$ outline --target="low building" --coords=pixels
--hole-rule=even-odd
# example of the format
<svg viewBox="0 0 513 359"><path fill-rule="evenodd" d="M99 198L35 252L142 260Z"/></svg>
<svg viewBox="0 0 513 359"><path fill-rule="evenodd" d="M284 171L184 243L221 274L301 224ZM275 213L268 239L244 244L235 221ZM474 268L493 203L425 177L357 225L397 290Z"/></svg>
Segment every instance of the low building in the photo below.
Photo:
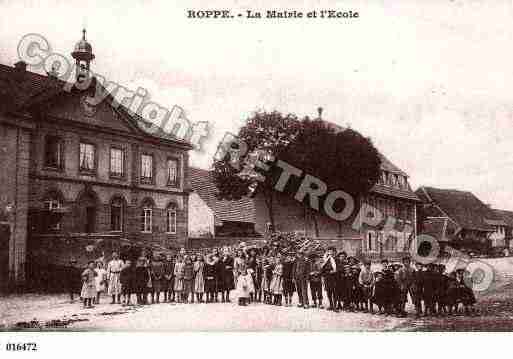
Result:
<svg viewBox="0 0 513 359"><path fill-rule="evenodd" d="M494 211L498 217L499 216L505 222L505 226L503 227L504 237L504 246L507 248L511 249L513 245L513 211L503 210L494 209Z"/></svg>
<svg viewBox="0 0 513 359"><path fill-rule="evenodd" d="M188 217L189 221L188 225L190 237L201 237L205 238L222 237L254 237L259 235L255 231L255 211L253 199L246 197L234 201L220 200L217 196L218 191L214 182L213 173L207 170L191 167L189 167L189 179L191 192L189 196Z"/></svg>
<svg viewBox="0 0 513 359"><path fill-rule="evenodd" d="M450 246L459 249L478 251L485 251L490 248L504 246L506 222L497 213L484 203L471 192L451 189L444 189L429 187L421 187L415 192L422 201L419 211L419 223L420 233L433 235L441 244Z"/></svg>

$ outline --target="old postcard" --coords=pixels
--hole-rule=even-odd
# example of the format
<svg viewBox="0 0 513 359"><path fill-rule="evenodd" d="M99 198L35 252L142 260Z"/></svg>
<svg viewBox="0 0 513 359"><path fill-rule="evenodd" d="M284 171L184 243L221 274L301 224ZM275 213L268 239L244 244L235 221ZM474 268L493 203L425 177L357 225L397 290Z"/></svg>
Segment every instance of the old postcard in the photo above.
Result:
<svg viewBox="0 0 513 359"><path fill-rule="evenodd" d="M4 335L56 331L75 339L73 332L269 332L494 332L513 331L513 194L512 179L513 111L509 81L513 72L513 6L509 1L186 1L4 1L0 1L0 326ZM38 352L38 341L2 340L0 352Z"/></svg>

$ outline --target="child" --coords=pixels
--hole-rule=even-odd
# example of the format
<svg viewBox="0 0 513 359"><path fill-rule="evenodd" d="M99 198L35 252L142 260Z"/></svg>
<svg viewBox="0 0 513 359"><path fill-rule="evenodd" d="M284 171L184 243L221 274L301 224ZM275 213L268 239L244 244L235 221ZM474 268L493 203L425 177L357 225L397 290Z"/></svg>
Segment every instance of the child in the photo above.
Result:
<svg viewBox="0 0 513 359"><path fill-rule="evenodd" d="M121 271L120 276L121 286L123 298L123 305L130 305L130 298L133 290L134 276L135 276L134 269L132 265L130 260L125 261L125 265Z"/></svg>
<svg viewBox="0 0 513 359"><path fill-rule="evenodd" d="M295 286L293 280L293 275L292 277L294 264L292 257L288 254L284 259L282 266L282 277L283 293L285 301L285 306L291 306L292 297L295 291Z"/></svg>
<svg viewBox="0 0 513 359"><path fill-rule="evenodd" d="M361 287L362 297L365 312L369 311L373 313L372 295L375 279L374 273L371 270L371 262L365 260L363 270L359 273L358 281Z"/></svg>
<svg viewBox="0 0 513 359"><path fill-rule="evenodd" d="M313 302L313 306L323 310L322 300L323 302L322 291L322 282L321 275L322 261L316 254L311 254L312 270L310 273L309 278L311 297Z"/></svg>
<svg viewBox="0 0 513 359"><path fill-rule="evenodd" d="M283 264L282 259L279 253L276 258L276 264L273 271L273 276L270 285L270 291L274 297L273 304L280 306L282 305L283 285Z"/></svg>
<svg viewBox="0 0 513 359"><path fill-rule="evenodd" d="M176 263L174 267L174 274L175 278L174 283L174 290L176 298L179 303L182 303L183 301L184 279L183 281L184 275L184 264L183 257L179 256L178 255Z"/></svg>
<svg viewBox="0 0 513 359"><path fill-rule="evenodd" d="M384 314L385 299L386 293L386 284L383 279L383 273L381 272L374 273L375 279L373 293L371 299L372 303L376 304L378 308L378 314Z"/></svg>
<svg viewBox="0 0 513 359"><path fill-rule="evenodd" d="M174 291L174 263L172 255L168 254L164 263L164 276L163 280L164 286L163 285L164 295L164 302L174 302L175 298Z"/></svg>
<svg viewBox="0 0 513 359"><path fill-rule="evenodd" d="M148 281L150 280L147 268L146 267L146 258L141 256L138 260L137 265L135 269L135 288L137 296L137 304L142 305L147 304L147 289Z"/></svg>
<svg viewBox="0 0 513 359"><path fill-rule="evenodd" d="M81 297L83 300L84 308L93 308L92 303L93 300L96 296L96 284L95 279L96 275L95 268L95 261L90 261L87 267L82 274L82 278L83 284L82 286Z"/></svg>
<svg viewBox="0 0 513 359"><path fill-rule="evenodd" d="M204 269L205 264L203 256L198 255L194 264L194 271L195 275L194 284L194 292L196 295L196 299L198 303L203 303L203 294L205 290Z"/></svg>
<svg viewBox="0 0 513 359"><path fill-rule="evenodd" d="M262 282L261 287L263 292L264 298L264 303L269 304L271 304L270 283L272 279L272 275L273 267L271 262L271 258L264 258L262 262Z"/></svg>
<svg viewBox="0 0 513 359"><path fill-rule="evenodd" d="M100 299L101 293L104 293L106 288L106 284L107 272L104 268L103 262L99 259L96 264L95 273L96 271L96 276L95 280L96 286L96 291L97 293L95 302L96 304L100 304Z"/></svg>
<svg viewBox="0 0 513 359"><path fill-rule="evenodd" d="M246 268L242 268L238 278L236 287L236 291L238 299L238 304L241 306L246 306L248 301L250 297L250 284L252 280L251 274L249 274Z"/></svg>
<svg viewBox="0 0 513 359"><path fill-rule="evenodd" d="M207 259L204 266L204 289L206 293L206 303L210 303L214 302L215 298L216 288L216 279L215 275L216 273L215 269L216 263L213 258L213 254L208 254ZM234 273L231 270L230 273Z"/></svg>
<svg viewBox="0 0 513 359"><path fill-rule="evenodd" d="M191 303L194 303L193 285L194 283L194 266L191 257L186 256L184 263L183 270L183 302L187 304L189 300L189 295L191 298Z"/></svg>
<svg viewBox="0 0 513 359"><path fill-rule="evenodd" d="M160 254L155 254L151 266L150 270L152 281L152 289L151 293L152 303L160 303L160 294L163 289L164 275L164 264Z"/></svg>
<svg viewBox="0 0 513 359"><path fill-rule="evenodd" d="M457 294L458 302L461 302L463 304L466 315L469 315L471 311L474 312L474 307L473 307L476 302L475 296L471 288L466 284L464 276L465 272L465 269L461 268L456 270L456 278Z"/></svg>

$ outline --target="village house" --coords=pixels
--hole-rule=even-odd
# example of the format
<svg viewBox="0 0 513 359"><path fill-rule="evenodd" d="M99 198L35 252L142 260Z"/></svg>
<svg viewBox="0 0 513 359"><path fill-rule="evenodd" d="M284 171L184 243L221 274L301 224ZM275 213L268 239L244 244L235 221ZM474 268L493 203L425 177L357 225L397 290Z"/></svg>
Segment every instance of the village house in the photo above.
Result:
<svg viewBox="0 0 513 359"><path fill-rule="evenodd" d="M161 131L149 133L146 121L120 104L116 104L111 95L94 107L87 102L87 96L95 94L95 80L85 92L74 87L69 91L65 89L65 83L57 79L55 73L44 76L28 71L25 63L19 62L13 67L0 64L0 164L0 209L2 225L0 247L0 282L7 282L4 276L17 283L24 282L26 264L31 261L30 243L36 243L43 238L66 238L83 235L106 234L143 243L156 243L165 247L179 247L184 245L188 233L187 222L188 191L186 187L190 144ZM77 64L77 76L89 76L90 66L95 56L84 31L83 37L76 45L72 54Z"/></svg>
<svg viewBox="0 0 513 359"><path fill-rule="evenodd" d="M419 200L409 185L407 174L396 166L381 153L381 175L378 181L366 195L355 198L356 207L349 219L342 221L337 221L313 210L308 210L293 198L278 191L273 192L274 230L271 225L270 215L265 199L258 193L250 198L245 198L239 201L221 201L216 198L216 189L211 172L192 168L190 169L191 193L189 208L189 235L196 236L206 232L216 236L222 233L232 234L254 232L265 236L273 230L283 232L294 232L301 236L314 238L344 250L352 255L364 255L369 258L380 257L397 257L407 252L411 241L416 238L416 205ZM357 216L360 210L367 212L363 216L378 217L383 219L378 224L368 225ZM392 219L394 225L385 229L386 219Z"/></svg>
<svg viewBox="0 0 513 359"><path fill-rule="evenodd" d="M222 200L217 197L218 192L214 182L213 175L211 171L201 169L193 167L189 167L189 180L190 184L189 207L189 213L188 217L189 221L189 237L195 238L230 237L254 237L259 235L255 230L255 211L253 199L245 197L235 201Z"/></svg>
<svg viewBox="0 0 513 359"><path fill-rule="evenodd" d="M369 258L386 257L396 257L408 251L409 243L416 238L416 206L418 199L410 187L407 174L392 163L381 153L381 175L378 181L367 194L355 198L355 209L350 217L344 221L337 221L312 210L305 210L305 206L291 197L277 192L273 200L273 209L275 230L283 232L294 232L310 238L316 238L332 245L352 255L363 255ZM255 230L260 233L266 233L271 223L268 208L262 196L258 195L254 199L255 203L256 219ZM379 223L370 225L365 224L361 217L374 217L383 219ZM387 218L393 218L393 227L385 228ZM360 211L365 211L359 218Z"/></svg>
<svg viewBox="0 0 513 359"><path fill-rule="evenodd" d="M448 245L454 248L477 252L483 252L495 247L506 247L506 238L509 226L501 215L484 203L471 192L451 189L444 189L429 187L421 187L415 192L423 202L419 209L419 223L420 233L430 235L437 239L443 248Z"/></svg>

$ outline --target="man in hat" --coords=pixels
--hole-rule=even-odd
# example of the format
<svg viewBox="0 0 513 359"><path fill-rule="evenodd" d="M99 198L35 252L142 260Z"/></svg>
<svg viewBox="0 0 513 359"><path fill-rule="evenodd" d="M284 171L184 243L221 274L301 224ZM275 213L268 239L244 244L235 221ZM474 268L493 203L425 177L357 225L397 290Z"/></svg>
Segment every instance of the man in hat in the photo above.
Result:
<svg viewBox="0 0 513 359"><path fill-rule="evenodd" d="M308 287L308 278L312 270L311 262L305 255L304 250L299 250L297 253L293 269L293 277L298 295L299 299L299 303L298 306L307 309L309 308Z"/></svg>
<svg viewBox="0 0 513 359"><path fill-rule="evenodd" d="M310 254L311 269L308 280L309 279L311 295L314 307L323 308L322 301L323 303L322 286L321 272L322 266L322 260L314 253Z"/></svg>
<svg viewBox="0 0 513 359"><path fill-rule="evenodd" d="M435 264L430 262L427 266L427 270L424 272L423 279L423 298L425 305L425 316L432 315L436 315L435 308L435 302L437 290L437 279L438 275L435 269Z"/></svg>
<svg viewBox="0 0 513 359"><path fill-rule="evenodd" d="M121 303L121 297L122 291L120 279L120 273L124 266L124 262L119 258L118 252L112 252L112 260L108 263L107 270L107 279L109 283L108 288L108 292L112 299L111 305L116 303L116 297L118 303Z"/></svg>
<svg viewBox="0 0 513 359"><path fill-rule="evenodd" d="M326 289L329 302L328 310L332 310L338 313L338 309L336 308L337 296L336 290L337 280L337 276L338 264L335 258L336 249L332 246L328 247L328 248L324 258L324 263L323 263L321 272L325 280Z"/></svg>
<svg viewBox="0 0 513 359"><path fill-rule="evenodd" d="M399 310L401 316L406 316L406 308L407 298L408 294L409 294L415 307L417 315L420 315L420 307L419 298L417 297L416 282L416 273L415 269L411 265L411 259L408 257L403 257L402 260L403 266L395 272L395 279L398 285L399 291L399 306L398 310Z"/></svg>

